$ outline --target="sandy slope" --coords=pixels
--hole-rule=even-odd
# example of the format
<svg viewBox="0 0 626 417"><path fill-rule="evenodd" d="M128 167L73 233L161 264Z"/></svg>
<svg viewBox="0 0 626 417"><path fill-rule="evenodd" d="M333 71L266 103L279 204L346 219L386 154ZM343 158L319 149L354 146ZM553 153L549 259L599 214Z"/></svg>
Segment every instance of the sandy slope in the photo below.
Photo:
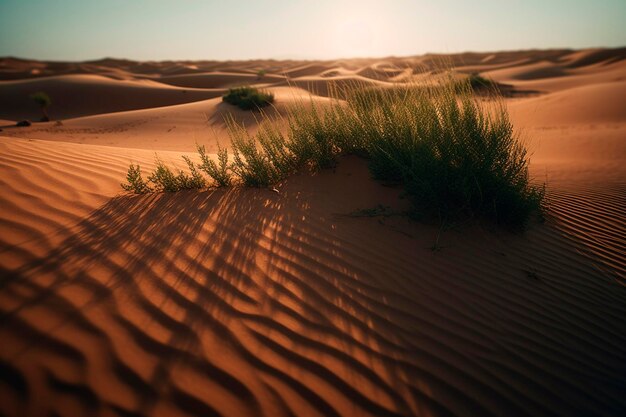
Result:
<svg viewBox="0 0 626 417"><path fill-rule="evenodd" d="M147 80L115 80L99 75L66 75L18 81L0 82L0 117L15 120L25 119L38 120L41 114L39 108L29 98L30 94L40 91L46 92L52 99L49 116L54 119L64 119L82 116L169 105L202 100L221 96L225 90L202 89L204 90L178 88Z"/></svg>
<svg viewBox="0 0 626 417"><path fill-rule="evenodd" d="M45 140L92 144L128 148L138 148L158 151L163 150L196 151L196 143L204 144L209 151L216 151L218 142L221 146L229 147L230 141L226 131L225 117L230 115L239 123L245 125L252 134L258 127L259 114L241 110L226 103L218 98L169 106L80 117L64 120L61 126L55 122L36 123L26 128L13 128L10 121L0 122L0 126L4 126L5 134ZM265 110L269 116L278 117L285 114L288 106L307 104L311 99L320 104L327 102L328 98L316 96L311 97L308 91L294 87L279 87L271 88L276 98L276 104Z"/></svg>
<svg viewBox="0 0 626 417"><path fill-rule="evenodd" d="M509 100L513 120L530 142L533 177L547 179L550 211L545 223L535 223L522 237L469 225L443 232L437 252L432 250L438 228L409 221L404 216L372 217L358 215L358 210L384 205L393 213L406 207L397 190L372 182L362 159L346 157L336 170L289 178L278 190L224 190L141 196L121 195L119 185L130 160L150 169L155 149L166 161L179 161L180 151L192 151L190 135L205 135L211 128L222 141L221 114L229 109L217 99L190 100L172 106L111 113L94 105L90 115L22 129L4 127L0 135L0 410L2 416L212 416L309 416L398 415L457 416L619 415L626 411L626 280L626 122L622 51L560 51L462 55L448 58L471 67L509 69L545 62L579 74L534 79L552 93ZM108 60L85 64L90 69L127 75L111 82L127 89L107 102L116 104L124 94L142 96L144 88L160 92L178 89L154 80L168 74L203 74L210 72L253 74L260 68L275 68L278 112L301 90L283 86L285 74L293 81L365 77L378 84L402 74L407 63L428 65L432 56L374 61L206 63L138 63ZM31 70L52 71L46 65L17 62L11 70L41 82ZM79 71L80 64L60 66L59 71ZM253 128L254 116L236 112ZM619 77L599 75L609 66ZM526 82L510 78L505 80L526 89ZM578 80L568 87L560 80L571 77Z"/></svg>

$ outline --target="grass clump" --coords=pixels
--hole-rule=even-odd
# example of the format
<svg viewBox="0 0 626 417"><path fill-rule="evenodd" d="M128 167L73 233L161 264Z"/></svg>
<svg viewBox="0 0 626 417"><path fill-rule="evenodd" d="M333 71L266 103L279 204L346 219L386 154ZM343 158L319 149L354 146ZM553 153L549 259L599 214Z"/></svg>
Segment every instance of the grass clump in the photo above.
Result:
<svg viewBox="0 0 626 417"><path fill-rule="evenodd" d="M127 183L122 183L121 186L124 190L132 192L138 194L143 194L151 191L151 189L146 181L144 181L141 173L141 169L139 165L130 164L127 174Z"/></svg>
<svg viewBox="0 0 626 417"><path fill-rule="evenodd" d="M285 154L284 137L275 131L262 126L257 138L250 136L244 126L237 124L230 118L227 122L233 149L233 162L231 166L232 172L241 179L244 186L251 187L267 187L283 179L288 173L287 165L280 158Z"/></svg>
<svg viewBox="0 0 626 417"><path fill-rule="evenodd" d="M349 133L340 123L338 110L333 107L320 108L312 102L308 106L303 103L298 103L292 108L288 117L289 129L288 141L285 146L289 149L294 156L295 162L298 166L309 165L315 169L321 169L333 167L336 163L337 156L341 151Z"/></svg>
<svg viewBox="0 0 626 417"><path fill-rule="evenodd" d="M482 76L476 72L472 72L467 78L466 82L467 82L472 90L477 92L486 91L495 91L498 87L497 83L490 79L486 78Z"/></svg>
<svg viewBox="0 0 626 417"><path fill-rule="evenodd" d="M187 156L182 156L188 166L190 173L178 169L177 175L157 157L156 162L156 167L152 174L147 178L153 185L151 188L152 191L161 192L175 192L183 190L196 189L202 189L206 184L206 180L200 173L197 168Z"/></svg>
<svg viewBox="0 0 626 417"><path fill-rule="evenodd" d="M474 97L469 83L460 89L452 80L429 88L391 89L364 96L357 89L347 100L353 110L347 117L357 119L344 122L356 127L363 140L363 147L369 158L370 169L374 177L384 181L402 184L418 215L443 220L466 218L486 218L498 224L513 228L523 227L533 212L540 211L544 188L530 185L527 151L514 131L504 104L500 100L487 104Z"/></svg>
<svg viewBox="0 0 626 417"><path fill-rule="evenodd" d="M227 94L222 97L223 101L230 104L235 105L244 110L255 110L269 105L274 102L274 95L270 93L248 86L241 86L243 87L230 88Z"/></svg>
<svg viewBox="0 0 626 417"><path fill-rule="evenodd" d="M227 149L218 146L218 150L217 154L218 158L218 163L212 160L208 157L204 146L197 145L197 148L202 164L198 167L211 178L212 178L218 187L227 187L231 185L232 181L229 171L230 169L228 161L228 153Z"/></svg>
<svg viewBox="0 0 626 417"><path fill-rule="evenodd" d="M209 159L203 147L197 147L202 164L197 167L212 178L218 186L230 186L234 176L243 186L256 187L271 186L301 168L323 169L333 166L340 155L357 154L367 158L372 176L381 181L402 185L413 208L412 215L445 223L470 218L481 218L512 229L524 228L533 213L541 213L544 188L531 183L528 171L528 154L521 140L514 130L502 99L494 96L489 102L476 97L471 79L461 83L450 78L443 82L430 85L404 85L391 88L372 89L357 85L332 90L331 100L322 104L300 102L288 109L284 129L266 116L254 136L231 118L226 120L232 144L233 158L230 165L227 150L219 148L217 163ZM160 162L150 178L157 190L174 191L178 188L195 188L204 185L190 160L186 159L193 181L181 171L177 177Z"/></svg>
<svg viewBox="0 0 626 417"><path fill-rule="evenodd" d="M190 174L186 174L184 171L180 170L178 176L177 176L179 188L182 189L200 189L206 186L206 180L199 171L197 166L191 161L189 157L183 155L182 157L188 167Z"/></svg>
<svg viewBox="0 0 626 417"><path fill-rule="evenodd" d="M154 191L171 192L175 192L180 190L178 181L177 177L170 168L165 165L161 160L157 158L156 161L156 169L148 178L149 181L154 184Z"/></svg>

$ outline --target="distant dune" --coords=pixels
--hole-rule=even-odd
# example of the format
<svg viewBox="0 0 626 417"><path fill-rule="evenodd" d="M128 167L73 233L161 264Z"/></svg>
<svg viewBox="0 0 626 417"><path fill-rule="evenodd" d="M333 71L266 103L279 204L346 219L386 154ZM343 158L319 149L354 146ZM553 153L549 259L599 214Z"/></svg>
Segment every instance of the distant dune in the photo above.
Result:
<svg viewBox="0 0 626 417"><path fill-rule="evenodd" d="M526 51L327 61L138 62L114 59L69 64L0 58L0 416L619 416L626 412L626 56L625 49ZM210 153L229 144L223 118L229 113L254 133L260 118L221 102L221 95L231 86L254 85L273 91L277 99L269 114L279 115L299 98L326 101L330 82L387 86L431 77L443 62L461 73L479 72L518 91L505 101L531 153L531 174L536 181L546 182L549 210L544 222L535 221L523 235L512 234L473 224L446 231L399 216L360 216L358 211L382 205L398 213L407 207L400 190L372 180L365 161L353 156L342 159L336 169L294 176L274 189L239 189L136 196L120 192L129 162L151 170L155 155L182 168L181 154L196 160L195 143L205 144ZM28 95L43 90L51 97L50 121L16 128L19 119L39 120L40 112ZM440 250L431 250L439 235Z"/></svg>

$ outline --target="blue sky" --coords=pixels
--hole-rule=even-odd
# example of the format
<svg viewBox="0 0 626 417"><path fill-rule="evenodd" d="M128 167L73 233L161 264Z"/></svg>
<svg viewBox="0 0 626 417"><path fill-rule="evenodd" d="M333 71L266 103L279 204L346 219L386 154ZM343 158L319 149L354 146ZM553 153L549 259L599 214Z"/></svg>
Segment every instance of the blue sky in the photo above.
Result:
<svg viewBox="0 0 626 417"><path fill-rule="evenodd" d="M145 60L183 59L328 58L363 56L401 56L435 52L488 51L539 48L573 48L626 46L626 0L469 0L360 0L235 0L0 0L0 55L51 60L82 60L112 57Z"/></svg>

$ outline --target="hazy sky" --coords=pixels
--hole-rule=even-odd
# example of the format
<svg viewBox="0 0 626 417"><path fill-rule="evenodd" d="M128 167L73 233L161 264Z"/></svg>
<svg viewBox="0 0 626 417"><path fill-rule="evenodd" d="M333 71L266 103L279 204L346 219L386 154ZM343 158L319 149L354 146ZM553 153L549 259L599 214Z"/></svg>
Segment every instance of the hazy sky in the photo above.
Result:
<svg viewBox="0 0 626 417"><path fill-rule="evenodd" d="M112 57L146 60L187 59L322 58L365 56L411 55L429 52L489 51L537 48L568 48L626 46L626 0L359 0L108 0L0 0L0 55L53 60L82 60Z"/></svg>

